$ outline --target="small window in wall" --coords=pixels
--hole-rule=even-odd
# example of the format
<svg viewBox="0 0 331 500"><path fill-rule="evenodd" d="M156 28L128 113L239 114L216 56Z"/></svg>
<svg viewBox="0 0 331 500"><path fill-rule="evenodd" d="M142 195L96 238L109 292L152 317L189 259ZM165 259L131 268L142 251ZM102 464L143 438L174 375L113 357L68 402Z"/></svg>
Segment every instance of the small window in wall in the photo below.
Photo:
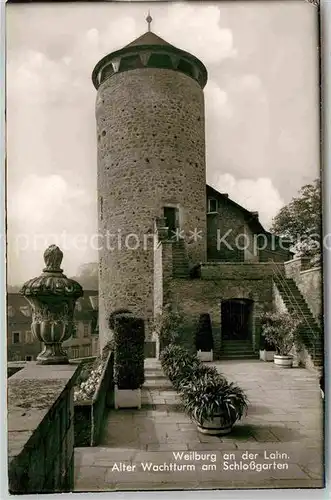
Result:
<svg viewBox="0 0 331 500"><path fill-rule="evenodd" d="M83 325L83 335L84 337L88 337L89 335L89 323L85 322Z"/></svg>
<svg viewBox="0 0 331 500"><path fill-rule="evenodd" d="M91 345L86 345L83 347L84 357L90 357L92 352Z"/></svg>
<svg viewBox="0 0 331 500"><path fill-rule="evenodd" d="M15 344L19 344L20 342L20 332L13 332L12 335L12 343Z"/></svg>
<svg viewBox="0 0 331 500"><path fill-rule="evenodd" d="M26 361L32 361L33 359L31 355L27 355L25 358Z"/></svg>
<svg viewBox="0 0 331 500"><path fill-rule="evenodd" d="M103 198L101 195L100 200L100 217L102 221L103 219Z"/></svg>
<svg viewBox="0 0 331 500"><path fill-rule="evenodd" d="M72 347L71 350L72 354L72 358L79 358L80 354L80 350L79 347Z"/></svg>
<svg viewBox="0 0 331 500"><path fill-rule="evenodd" d="M7 311L9 317L13 317L15 313L15 311L13 307L14 306L9 305L11 306L8 306Z"/></svg>
<svg viewBox="0 0 331 500"><path fill-rule="evenodd" d="M218 211L218 204L217 199L211 198L209 198L208 201L208 213L217 213Z"/></svg>

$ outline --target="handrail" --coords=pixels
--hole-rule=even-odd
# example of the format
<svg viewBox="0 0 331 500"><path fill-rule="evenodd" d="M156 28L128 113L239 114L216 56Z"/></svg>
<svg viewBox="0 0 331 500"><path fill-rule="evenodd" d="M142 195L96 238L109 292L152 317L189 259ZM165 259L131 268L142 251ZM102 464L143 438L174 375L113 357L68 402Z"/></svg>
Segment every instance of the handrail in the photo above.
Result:
<svg viewBox="0 0 331 500"><path fill-rule="evenodd" d="M283 274L279 267L275 261L273 261L273 273L278 280L284 285L287 294L290 299L294 299L295 305L294 310L300 321L301 319L298 313L298 309L299 310L303 319L308 326L312 334L313 338L312 349L313 347L313 357L316 358L316 342L318 337L317 335L311 326L310 322L307 319L302 310L300 305L288 284L285 277L283 277Z"/></svg>

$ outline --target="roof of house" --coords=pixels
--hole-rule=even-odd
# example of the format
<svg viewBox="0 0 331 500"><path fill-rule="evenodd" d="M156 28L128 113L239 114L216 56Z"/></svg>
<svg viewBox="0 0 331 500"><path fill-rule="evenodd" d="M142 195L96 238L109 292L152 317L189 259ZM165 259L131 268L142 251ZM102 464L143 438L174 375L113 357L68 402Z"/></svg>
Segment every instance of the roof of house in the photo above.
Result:
<svg viewBox="0 0 331 500"><path fill-rule="evenodd" d="M211 186L207 184L206 187L207 195L212 196L216 198L220 198L226 203L230 205L240 211L243 215L245 220L251 229L255 234L264 234L269 237L273 236L280 241L281 237L270 232L265 229L259 220L257 212L250 211L237 203L228 197L228 194L221 193ZM283 243L285 243L287 239L283 239Z"/></svg>
<svg viewBox="0 0 331 500"><path fill-rule="evenodd" d="M206 186L207 194L217 198L220 198L228 204L239 210L243 215L248 224L252 225L252 230L254 227L254 232L268 233L264 228L260 222L256 213L250 211L229 198L227 194L221 193L212 187L208 185Z"/></svg>

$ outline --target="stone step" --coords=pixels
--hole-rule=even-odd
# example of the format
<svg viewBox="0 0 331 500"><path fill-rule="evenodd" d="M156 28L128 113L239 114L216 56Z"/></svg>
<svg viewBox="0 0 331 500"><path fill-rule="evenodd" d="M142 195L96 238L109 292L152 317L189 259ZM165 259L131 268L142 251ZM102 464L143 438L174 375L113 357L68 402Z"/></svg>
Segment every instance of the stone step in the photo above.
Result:
<svg viewBox="0 0 331 500"><path fill-rule="evenodd" d="M221 353L219 357L219 359L223 360L232 359L258 359L259 357L259 355L255 353L245 353L241 354L235 353L232 354L228 353Z"/></svg>
<svg viewBox="0 0 331 500"><path fill-rule="evenodd" d="M286 307L291 314L296 313L296 315L302 322L299 331L301 339L311 356L315 366L321 366L323 363L324 347L320 331L317 323L309 308L307 303L293 279L289 278L284 279L279 276L274 280L282 297Z"/></svg>
<svg viewBox="0 0 331 500"><path fill-rule="evenodd" d="M249 352L253 351L252 346L237 347L233 346L226 346L222 345L221 348L222 351L227 352Z"/></svg>

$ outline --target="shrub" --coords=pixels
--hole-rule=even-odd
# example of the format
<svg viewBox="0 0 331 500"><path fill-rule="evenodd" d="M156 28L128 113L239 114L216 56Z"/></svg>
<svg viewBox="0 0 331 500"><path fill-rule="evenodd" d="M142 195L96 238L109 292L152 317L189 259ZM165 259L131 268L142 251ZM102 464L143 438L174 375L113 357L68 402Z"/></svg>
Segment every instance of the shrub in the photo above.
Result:
<svg viewBox="0 0 331 500"><path fill-rule="evenodd" d="M275 346L277 354L282 355L288 355L292 349L295 343L300 344L298 334L298 327L300 322L287 313L274 313L266 312L261 318L262 335L269 344L273 344Z"/></svg>
<svg viewBox="0 0 331 500"><path fill-rule="evenodd" d="M177 388L180 384L182 379L187 377L192 374L192 371L200 365L200 362L195 354L191 354L184 348L180 346L170 344L170 345L163 350L160 357L161 365L165 374L173 384Z"/></svg>
<svg viewBox="0 0 331 500"><path fill-rule="evenodd" d="M232 425L244 415L247 410L248 400L243 390L233 383L229 383L223 376L207 373L205 373L202 377L194 378L182 387L180 393L185 411L202 426L205 420L213 419L216 416L221 418L221 425L225 426Z"/></svg>
<svg viewBox="0 0 331 500"><path fill-rule="evenodd" d="M180 340L184 327L184 317L183 313L177 305L176 308L173 304L169 303L163 307L162 313L158 314L154 320L153 328L157 333L159 338L160 344L160 351L162 352L163 349L172 344L176 344Z"/></svg>
<svg viewBox="0 0 331 500"><path fill-rule="evenodd" d="M115 326L115 321L117 316L121 315L132 314L132 312L126 309L119 309L117 310L116 310L112 313L111 313L109 317L108 324L110 329L113 330Z"/></svg>
<svg viewBox="0 0 331 500"><path fill-rule="evenodd" d="M120 313L115 316L114 327L115 357L114 364L114 381L119 389L139 389L143 384L145 379L144 372L144 344L145 336L143 320L127 313Z"/></svg>
<svg viewBox="0 0 331 500"><path fill-rule="evenodd" d="M241 418L247 409L248 400L244 392L239 387L232 383L229 383L223 375L219 373L215 367L206 366L197 358L196 354L190 354L185 348L175 345L170 345L162 351L160 358L161 365L165 374L170 380L175 388L180 394L184 408L190 416L196 420L200 425L203 425L203 421L211 419L216 415L220 417L223 426L233 425L235 421Z"/></svg>
<svg viewBox="0 0 331 500"><path fill-rule="evenodd" d="M190 380L204 376L205 374L209 374L210 377L215 376L221 376L215 367L206 366L199 360L196 354L190 354L185 348L175 345L170 345L162 351L160 358L163 371L172 383L174 387L178 390Z"/></svg>
<svg viewBox="0 0 331 500"><path fill-rule="evenodd" d="M260 350L265 351L263 350L270 351L276 351L276 348L273 343L267 341L265 337L262 335L261 334L260 341Z"/></svg>
<svg viewBox="0 0 331 500"><path fill-rule="evenodd" d="M211 351L214 345L213 340L212 327L210 315L207 313L205 313L200 315L195 337L195 342L196 350L206 351Z"/></svg>
<svg viewBox="0 0 331 500"><path fill-rule="evenodd" d="M88 400L92 399L94 395L98 385L106 362L106 358L100 356L92 362L86 362L82 364L80 373L79 373L74 390L74 401L81 401Z"/></svg>

